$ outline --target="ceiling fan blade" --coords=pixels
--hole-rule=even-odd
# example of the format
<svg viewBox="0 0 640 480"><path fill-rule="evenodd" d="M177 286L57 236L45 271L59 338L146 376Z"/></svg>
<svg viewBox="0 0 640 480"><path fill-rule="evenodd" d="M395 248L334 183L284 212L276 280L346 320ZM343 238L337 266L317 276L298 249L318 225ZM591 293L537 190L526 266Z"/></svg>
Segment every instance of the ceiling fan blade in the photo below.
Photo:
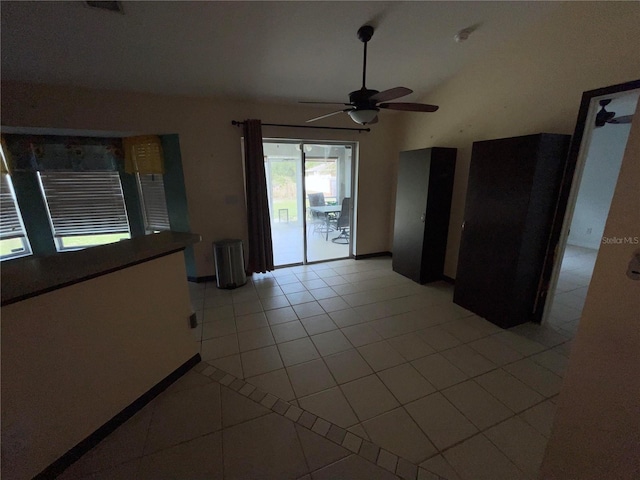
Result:
<svg viewBox="0 0 640 480"><path fill-rule="evenodd" d="M297 103L308 104L312 104L331 105L350 105L349 103L339 102L332 102L312 101L300 101Z"/></svg>
<svg viewBox="0 0 640 480"><path fill-rule="evenodd" d="M633 115L625 115L627 116L622 116L616 117L608 121L608 123L617 124L625 124L632 123Z"/></svg>
<svg viewBox="0 0 640 480"><path fill-rule="evenodd" d="M387 109L404 111L425 112L433 112L437 111L439 107L435 105L424 104L416 103L410 103L396 102L394 103L383 103L378 105L379 108L383 108Z"/></svg>
<svg viewBox="0 0 640 480"><path fill-rule="evenodd" d="M307 120L306 123L308 123L312 122L336 115L350 110L352 109L343 109L345 110L340 110L327 114L317 117Z"/></svg>
<svg viewBox="0 0 640 480"><path fill-rule="evenodd" d="M375 94L369 98L369 101L380 102L384 102L396 99L413 93L412 90L405 87L395 87Z"/></svg>

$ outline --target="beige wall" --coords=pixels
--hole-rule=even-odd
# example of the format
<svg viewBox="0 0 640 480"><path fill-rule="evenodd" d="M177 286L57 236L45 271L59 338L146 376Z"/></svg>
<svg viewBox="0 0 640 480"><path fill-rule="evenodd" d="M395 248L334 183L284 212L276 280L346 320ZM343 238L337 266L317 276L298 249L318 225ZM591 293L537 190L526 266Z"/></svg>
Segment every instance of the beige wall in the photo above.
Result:
<svg viewBox="0 0 640 480"><path fill-rule="evenodd" d="M600 247L577 336L573 342L570 362L558 403L558 408L553 429L542 468L542 479L640 479L640 280L631 280L626 274L630 259L640 248L640 244L634 243L640 236L640 122L634 120L604 232L606 238L633 238L631 243L603 243Z"/></svg>
<svg viewBox="0 0 640 480"><path fill-rule="evenodd" d="M191 228L193 232L203 235L203 241L195 246L197 271L200 276L214 274L214 266L211 256L211 242L224 238L244 238L246 246L246 220L240 144L241 130L231 125L231 120L258 118L267 123L304 124L306 119L325 113L325 109L212 99L113 92L15 83L2 83L2 126L39 127L159 134L178 133L180 140ZM397 152L392 134L397 116L387 116L369 133L263 127L263 136L273 138L301 138L358 141L360 146L356 254L364 254L391 250L389 223L391 214L393 165ZM332 120L332 126L359 127L345 115L343 120Z"/></svg>
<svg viewBox="0 0 640 480"><path fill-rule="evenodd" d="M20 479L33 477L159 382L198 352L199 346L189 329L190 302L182 251L3 307L1 328L2 448L2 478Z"/></svg>
<svg viewBox="0 0 640 480"><path fill-rule="evenodd" d="M476 141L544 132L573 134L582 92L640 78L640 65L637 40L640 36L640 2L571 2L553 12L550 16L479 63L467 67L423 100L441 106L435 114L404 114L399 150L408 150L434 146L458 148L458 154L445 273L455 278L472 143ZM459 48L464 48L483 33L481 29Z"/></svg>

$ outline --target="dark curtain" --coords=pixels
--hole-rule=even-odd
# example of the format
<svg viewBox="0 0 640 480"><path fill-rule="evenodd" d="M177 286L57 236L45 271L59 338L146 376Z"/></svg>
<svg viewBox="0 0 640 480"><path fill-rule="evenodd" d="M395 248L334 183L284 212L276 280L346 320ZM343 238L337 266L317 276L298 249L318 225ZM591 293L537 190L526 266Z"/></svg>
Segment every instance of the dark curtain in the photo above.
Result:
<svg viewBox="0 0 640 480"><path fill-rule="evenodd" d="M273 251L267 190L262 139L261 124L260 120L251 119L244 122L244 143L247 203L248 230L249 240L248 269L249 273L257 272L265 273L274 269Z"/></svg>

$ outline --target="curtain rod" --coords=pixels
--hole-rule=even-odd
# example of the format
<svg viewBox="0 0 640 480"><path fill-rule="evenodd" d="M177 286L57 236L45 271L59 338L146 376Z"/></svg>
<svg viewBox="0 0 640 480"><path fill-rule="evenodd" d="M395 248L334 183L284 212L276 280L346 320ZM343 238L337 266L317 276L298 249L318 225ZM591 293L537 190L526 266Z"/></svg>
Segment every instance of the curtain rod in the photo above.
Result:
<svg viewBox="0 0 640 480"><path fill-rule="evenodd" d="M262 123L263 126L283 127L296 128L318 129L337 130L349 131L366 132L370 132L370 128L361 128L363 129L355 128L338 127L316 126L300 125L284 124L280 124ZM232 125L237 126L244 125L245 122L232 120Z"/></svg>

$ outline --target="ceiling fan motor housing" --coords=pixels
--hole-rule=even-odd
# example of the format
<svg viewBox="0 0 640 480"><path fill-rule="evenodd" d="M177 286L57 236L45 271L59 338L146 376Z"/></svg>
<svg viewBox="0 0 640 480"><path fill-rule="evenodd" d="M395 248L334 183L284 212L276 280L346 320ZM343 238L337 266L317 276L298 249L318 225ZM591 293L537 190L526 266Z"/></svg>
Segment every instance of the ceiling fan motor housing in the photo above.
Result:
<svg viewBox="0 0 640 480"><path fill-rule="evenodd" d="M363 42L365 43L369 41L372 37L374 32L374 28L372 26L368 25L363 25L365 26L360 27L357 33L358 38Z"/></svg>
<svg viewBox="0 0 640 480"><path fill-rule="evenodd" d="M369 89L363 88L358 90L354 91L349 94L350 103L354 104L358 108L365 108L376 109L376 102L369 99L380 91Z"/></svg>
<svg viewBox="0 0 640 480"><path fill-rule="evenodd" d="M598 111L596 115L596 119L595 123L596 127L601 127L612 120L615 117L616 113L607 111L605 107L611 102L611 99L604 99L599 102L601 107L600 111Z"/></svg>

